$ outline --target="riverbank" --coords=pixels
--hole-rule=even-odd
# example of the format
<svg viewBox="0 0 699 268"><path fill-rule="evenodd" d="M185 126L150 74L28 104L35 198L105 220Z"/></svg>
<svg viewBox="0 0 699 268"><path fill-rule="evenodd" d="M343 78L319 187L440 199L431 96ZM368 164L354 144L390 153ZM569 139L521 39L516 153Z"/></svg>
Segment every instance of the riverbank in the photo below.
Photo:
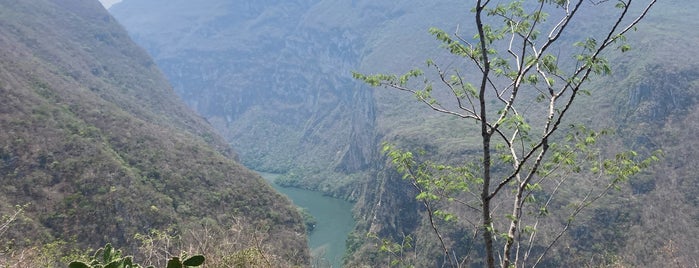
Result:
<svg viewBox="0 0 699 268"><path fill-rule="evenodd" d="M345 200L326 196L319 192L290 187L282 187L273 182L280 175L276 174L259 172L276 190L285 195L297 206L304 209L316 219L316 226L309 235L309 245L314 261L314 267L330 267L337 268L341 267L342 259L346 250L346 241L348 234L354 229L355 221L352 216L352 210L353 204Z"/></svg>

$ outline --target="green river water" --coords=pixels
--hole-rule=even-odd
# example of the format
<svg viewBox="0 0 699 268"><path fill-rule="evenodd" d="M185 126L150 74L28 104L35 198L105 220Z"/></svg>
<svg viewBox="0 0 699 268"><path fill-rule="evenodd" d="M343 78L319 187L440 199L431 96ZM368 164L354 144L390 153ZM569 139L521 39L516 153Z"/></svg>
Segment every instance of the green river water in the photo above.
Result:
<svg viewBox="0 0 699 268"><path fill-rule="evenodd" d="M274 183L274 179L280 175L277 174L265 173L259 172L275 189L288 197L293 201L296 206L306 209L317 221L316 227L309 236L309 244L312 256L317 259L315 263L319 263L321 267L330 267L337 268L341 267L342 259L346 250L346 239L348 235L352 230L355 224L351 211L354 204L344 200L325 196L319 192L296 188L282 187Z"/></svg>

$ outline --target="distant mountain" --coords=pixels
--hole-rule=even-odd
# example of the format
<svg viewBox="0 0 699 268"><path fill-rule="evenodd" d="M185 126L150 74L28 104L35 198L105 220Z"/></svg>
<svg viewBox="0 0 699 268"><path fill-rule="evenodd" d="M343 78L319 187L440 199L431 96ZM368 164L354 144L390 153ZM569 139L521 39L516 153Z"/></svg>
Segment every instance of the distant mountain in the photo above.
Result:
<svg viewBox="0 0 699 268"><path fill-rule="evenodd" d="M370 168L376 155L375 108L371 91L358 89L364 87L352 78L350 71L360 65L366 44L372 33L364 30L373 22L382 21L401 12L397 10L388 15L381 11L388 4L369 1L254 1L230 1L209 0L195 3L187 1L126 1L114 6L111 11L130 32L131 36L151 53L183 99L221 131L241 155L241 161L247 166L258 170L288 174L285 183L355 198L359 195L347 175L363 173Z"/></svg>
<svg viewBox="0 0 699 268"><path fill-rule="evenodd" d="M139 245L134 234L168 229L184 236L200 231L236 228L244 234L224 234L216 239L232 239L240 248L261 246L293 264L308 263L308 251L301 217L288 200L275 192L261 177L237 163L237 156L206 120L197 115L180 100L147 53L131 41L126 32L96 0L2 0L0 4L0 183L0 210L4 214L17 205L26 205L25 220L12 227L2 239L4 249L7 241L14 241L11 247L20 248L60 239L81 248L101 246L108 242L133 250Z"/></svg>
<svg viewBox="0 0 699 268"><path fill-rule="evenodd" d="M453 119L433 114L408 96L378 89L369 89L350 78L350 71L400 73L419 66L429 57L446 64L458 64L457 60L445 56L426 29L434 25L451 32L459 25L462 32L467 33L471 20L467 1L351 1L347 0L267 1L208 0L204 1L125 0L110 10L136 41L148 50L185 102L209 120L239 152L243 163L252 168L286 174L288 184L327 192L357 201L358 232L349 240L350 264L370 263L375 253L366 240L367 231L399 240L403 235L420 233L427 229L410 187L386 164L386 160L377 149L384 140L427 151L442 159L460 159L469 154L469 138L461 133L468 125ZM699 248L682 236L699 236L699 212L696 208L699 178L694 175L699 157L694 136L699 127L695 121L698 111L697 36L690 34L699 25L691 19L699 8L698 1L682 0L671 4L662 2L629 38L633 49L621 58L612 55L614 75L590 84L592 96L581 101L572 119L599 128L612 128L617 134L609 140L610 148L625 148L645 152L661 148L667 155L662 164L631 182L627 189L592 211L567 237L565 248L553 255L563 261L575 261L565 256L611 256L630 266L656 267L674 260L687 265L694 263L692 255ZM598 26L604 14L588 14L586 19L576 25L568 43ZM427 264L440 261L426 258Z"/></svg>

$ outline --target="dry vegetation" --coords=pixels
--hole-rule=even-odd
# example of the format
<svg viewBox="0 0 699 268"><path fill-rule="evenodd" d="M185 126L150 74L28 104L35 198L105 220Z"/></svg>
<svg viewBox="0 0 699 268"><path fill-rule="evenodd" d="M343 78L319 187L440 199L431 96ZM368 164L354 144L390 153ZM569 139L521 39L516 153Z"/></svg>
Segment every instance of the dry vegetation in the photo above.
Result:
<svg viewBox="0 0 699 268"><path fill-rule="evenodd" d="M275 192L258 176L235 162L235 155L209 124L186 107L174 93L146 53L130 41L126 33L96 1L36 1L0 1L0 124L0 210L8 214L16 204L26 204L23 218L3 233L1 260L40 260L35 256L55 254L46 252L48 245L61 246L60 255L71 253L70 249L96 248L108 242L136 255L140 242L134 235L155 230L172 230L180 234L192 234L205 226L212 229L236 228L237 232L221 232L217 238L236 246L222 250L222 255L229 255L250 247L260 248L271 261L275 256L289 264L302 264L309 261L302 219L286 199Z"/></svg>

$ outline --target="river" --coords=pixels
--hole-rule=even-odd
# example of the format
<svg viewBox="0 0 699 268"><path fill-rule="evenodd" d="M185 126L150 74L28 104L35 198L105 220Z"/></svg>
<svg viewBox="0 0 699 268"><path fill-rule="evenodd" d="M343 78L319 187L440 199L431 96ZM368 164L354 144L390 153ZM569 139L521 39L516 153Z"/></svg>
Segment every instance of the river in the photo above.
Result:
<svg viewBox="0 0 699 268"><path fill-rule="evenodd" d="M296 206L306 209L316 219L316 224L315 229L309 234L309 245L311 253L314 258L314 267L330 267L337 268L341 267L342 259L346 250L346 239L354 227L355 222L352 216L352 210L353 204L347 201L340 199L326 196L319 192L296 188L288 187L282 187L274 183L274 180L281 175L268 173L259 172L275 189L290 198Z"/></svg>

